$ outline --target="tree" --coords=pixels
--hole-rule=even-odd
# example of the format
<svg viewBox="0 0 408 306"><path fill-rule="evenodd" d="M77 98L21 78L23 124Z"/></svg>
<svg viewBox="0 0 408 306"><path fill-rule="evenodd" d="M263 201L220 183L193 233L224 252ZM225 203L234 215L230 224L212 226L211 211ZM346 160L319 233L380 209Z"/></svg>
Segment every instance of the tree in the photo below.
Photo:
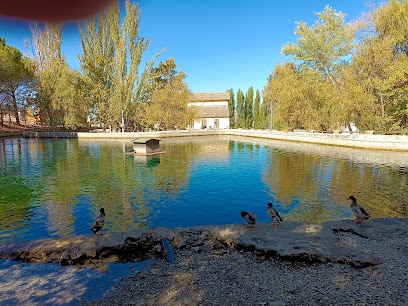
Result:
<svg viewBox="0 0 408 306"><path fill-rule="evenodd" d="M235 128L235 123L236 119L235 114L236 116L235 109L235 99L233 90L232 87L229 91L230 95L229 103L228 104L229 112L230 128Z"/></svg>
<svg viewBox="0 0 408 306"><path fill-rule="evenodd" d="M300 36L296 44L290 43L282 47L282 53L286 55L293 55L295 61L301 61L303 65L316 70L322 73L329 78L335 88L339 86L336 73L346 59L351 53L353 46L355 27L344 23L345 14L333 10L330 6L326 6L324 11L316 14L319 19L309 28L305 22L297 22L297 27L294 33Z"/></svg>
<svg viewBox="0 0 408 306"><path fill-rule="evenodd" d="M245 98L245 128L249 129L253 127L253 108L254 96L253 87L250 87L247 92Z"/></svg>
<svg viewBox="0 0 408 306"><path fill-rule="evenodd" d="M297 109L301 110L302 106L300 95L294 92L294 88L299 88L297 83L298 79L296 75L296 69L295 65L291 63L288 63L280 66L276 66L273 72L269 77L269 81L264 90L264 101L269 101L269 103L273 102L274 127L281 129L287 129L294 128L298 119L299 114L297 113Z"/></svg>
<svg viewBox="0 0 408 306"><path fill-rule="evenodd" d="M54 72L57 73L62 65L64 60L61 53L62 39L62 25L57 23L47 23L43 24L34 23L30 24L33 41L32 39L33 49L35 54L34 58L36 65L36 96L35 101L37 107L40 111L41 120L49 120L50 125L54 128L62 121L60 111L59 101L54 100L54 94L58 86L57 84L58 78L54 76Z"/></svg>
<svg viewBox="0 0 408 306"><path fill-rule="evenodd" d="M264 98L263 101L260 107L260 115L259 119L260 119L258 128L261 129L267 129L269 126L269 129L273 129L274 128L272 122L273 124L272 111L271 107L272 105L272 101L266 101Z"/></svg>
<svg viewBox="0 0 408 306"><path fill-rule="evenodd" d="M405 132L408 132L408 74L408 61L400 62L400 67L396 68L393 74L387 79L385 83L388 88L385 95L388 99L392 101L392 107L390 111L390 115L392 118L391 130L405 130Z"/></svg>
<svg viewBox="0 0 408 306"><path fill-rule="evenodd" d="M4 38L0 38L0 99L1 97L0 108L1 124L4 116L4 108L7 107L11 108L17 124L20 124L20 119L19 112L21 108L27 106L27 99L30 94L30 84L34 75L34 67L32 62L28 57L24 57L19 50L11 46L6 45L6 41Z"/></svg>
<svg viewBox="0 0 408 306"><path fill-rule="evenodd" d="M35 105L39 112L40 117L45 121L49 120L51 126L55 129L57 125L69 126L76 128L77 126L86 125L90 107L89 102L89 96L85 86L85 81L79 73L70 69L64 57L61 52L63 37L62 33L63 25L56 23L48 23L42 24L34 23L30 25L33 38L33 46L35 51L36 73L36 89Z"/></svg>
<svg viewBox="0 0 408 306"><path fill-rule="evenodd" d="M79 57L81 67L84 76L91 85L90 95L92 100L92 110L90 115L92 119L103 124L111 124L114 120L111 115L109 101L110 93L113 81L112 69L114 54L114 47L110 33L110 28L108 22L108 18L114 13L110 11L107 13L101 13L98 17L87 21L86 24L82 23L79 27L81 37L82 53Z"/></svg>
<svg viewBox="0 0 408 306"><path fill-rule="evenodd" d="M89 19L80 25L80 30L83 55L79 57L84 74L93 85L94 115L104 124L120 124L124 132L126 122L133 122L138 115L138 110L148 93L148 83L151 77L151 71L155 60L160 53L156 54L147 64L141 74L138 73L142 57L149 45L151 40L139 37L138 29L141 15L136 4L126 0L126 15L121 23L119 3L115 3L111 7L94 18Z"/></svg>
<svg viewBox="0 0 408 306"><path fill-rule="evenodd" d="M381 80L377 82L376 93L379 95L382 109L383 121L386 129L394 130L407 129L408 99L407 95L408 87L404 80L406 79L405 75L408 65L408 2L404 1L391 0L388 4L380 6L378 10L372 14L373 23L376 30L378 40L382 43L387 55L381 54L384 58L385 69Z"/></svg>
<svg viewBox="0 0 408 306"><path fill-rule="evenodd" d="M354 35L357 28L353 25L345 25L344 20L345 14L336 12L327 5L324 11L316 14L319 19L310 28L304 22L298 22L295 33L300 36L297 44L288 44L283 47L282 53L286 55L293 55L297 65L292 67L283 65L271 75L268 99L274 101L276 118L276 123L283 128L308 128L326 131L341 128L349 123L350 118L354 116L351 109L346 107L350 98L347 94L347 80L343 78L348 74L343 72L349 68L354 42ZM284 87L287 92L282 92Z"/></svg>
<svg viewBox="0 0 408 306"><path fill-rule="evenodd" d="M143 118L147 128L153 128L165 130L182 129L186 128L197 118L197 114L194 108L188 105L191 99L191 96L186 84L184 82L186 75L183 71L177 72L174 58L171 58L165 62L161 62L157 68L153 69L153 73L156 77L152 80L152 92L150 101L145 104L145 111L142 117Z"/></svg>
<svg viewBox="0 0 408 306"><path fill-rule="evenodd" d="M321 76L320 72L310 69L300 69L293 63L287 63L280 66L276 66L270 77L267 85L264 90L264 101L273 102L273 109L274 127L280 129L288 130L298 128L302 128L328 131L336 122L336 108L337 104L333 102L333 96L337 96L334 92L335 90L329 81Z"/></svg>
<svg viewBox="0 0 408 306"><path fill-rule="evenodd" d="M359 42L353 62L353 67L356 75L371 96L370 102L374 100L376 118L373 118L371 125L382 130L398 130L406 127L406 111L407 99L404 93L408 89L398 80L403 80L407 65L408 43L407 36L408 24L408 1L401 1L391 0L390 2L381 6L370 14L367 22L361 24ZM367 117L367 110L364 115Z"/></svg>
<svg viewBox="0 0 408 306"><path fill-rule="evenodd" d="M394 54L408 54L408 1L398 0L390 0L389 3L380 6L376 12L372 15L375 28L380 39L389 38Z"/></svg>
<svg viewBox="0 0 408 306"><path fill-rule="evenodd" d="M408 85L406 73L408 68L408 1L391 0L369 15L369 19L346 25L344 21L344 14L335 12L328 5L323 12L317 14L319 20L310 27L299 21L295 32L300 36L297 44L286 44L281 53L294 56L292 61L276 67L270 76L263 92L265 104L260 107L266 109L268 104L273 105L273 116L274 126L280 129L304 128L323 131L340 130L355 122L360 129L408 130ZM354 44L354 34L358 34L358 44Z"/></svg>
<svg viewBox="0 0 408 306"><path fill-rule="evenodd" d="M76 71L70 69L65 61L55 61L52 65L42 70L40 80L41 87L39 93L40 100L44 96L43 102L48 101L51 103L38 104L43 106L38 109L43 110L45 108L46 112L40 111L40 117L48 116L52 118L51 125L54 127L58 125L75 129L79 126L86 126L88 118L89 110L91 106L88 94L89 90L84 78Z"/></svg>
<svg viewBox="0 0 408 306"><path fill-rule="evenodd" d="M245 109L244 94L241 89L238 89L237 94L237 106L236 111L237 109L237 115L236 128L245 128Z"/></svg>
<svg viewBox="0 0 408 306"><path fill-rule="evenodd" d="M257 129L261 128L261 124L260 103L260 95L259 90L256 90L255 98L254 102L253 119L253 126L256 130Z"/></svg>

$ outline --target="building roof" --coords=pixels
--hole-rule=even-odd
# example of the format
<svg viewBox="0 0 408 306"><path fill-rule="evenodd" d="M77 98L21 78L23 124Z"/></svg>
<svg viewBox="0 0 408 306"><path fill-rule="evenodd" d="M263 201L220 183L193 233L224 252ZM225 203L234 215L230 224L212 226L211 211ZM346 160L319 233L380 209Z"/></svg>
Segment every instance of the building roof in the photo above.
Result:
<svg viewBox="0 0 408 306"><path fill-rule="evenodd" d="M229 118L229 111L228 106L196 106L197 111L198 115L202 118Z"/></svg>
<svg viewBox="0 0 408 306"><path fill-rule="evenodd" d="M153 138L137 138L131 141L134 143L137 143L144 144L148 142L153 141L157 142L161 141L161 140Z"/></svg>
<svg viewBox="0 0 408 306"><path fill-rule="evenodd" d="M191 102L200 102L219 101L229 101L230 99L230 93L226 91L227 92L199 92L191 93Z"/></svg>

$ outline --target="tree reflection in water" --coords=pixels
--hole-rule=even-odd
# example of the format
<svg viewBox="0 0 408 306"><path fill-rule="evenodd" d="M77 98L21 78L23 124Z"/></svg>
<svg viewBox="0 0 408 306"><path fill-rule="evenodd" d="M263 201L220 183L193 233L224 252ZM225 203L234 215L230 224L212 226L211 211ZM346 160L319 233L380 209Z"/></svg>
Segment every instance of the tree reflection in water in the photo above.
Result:
<svg viewBox="0 0 408 306"><path fill-rule="evenodd" d="M250 210L256 213L260 222L269 222L265 209L267 201L272 200L275 206L284 216L286 221L294 220L318 223L326 221L352 218L349 207L348 195L355 195L373 217L407 217L408 174L403 169L408 166L406 154L401 152L374 151L257 139L221 136L163 138L160 143L164 154L148 157L142 157L127 153L132 149L132 141L120 140L41 139L6 139L0 143L0 242L85 234L91 234L90 228L101 206L106 208L106 231L127 231L141 227L165 226L170 227L240 223L240 210Z"/></svg>

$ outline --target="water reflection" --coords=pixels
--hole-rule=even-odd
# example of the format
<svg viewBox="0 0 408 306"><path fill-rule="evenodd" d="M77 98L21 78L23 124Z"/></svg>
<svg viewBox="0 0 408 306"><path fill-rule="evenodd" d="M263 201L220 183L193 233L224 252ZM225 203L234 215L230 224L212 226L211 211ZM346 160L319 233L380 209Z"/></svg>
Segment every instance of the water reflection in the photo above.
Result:
<svg viewBox="0 0 408 306"><path fill-rule="evenodd" d="M269 222L265 209L266 204L270 199L287 220L300 220L315 223L331 220L351 218L347 197L352 194L364 205L373 217L408 217L407 206L408 176L406 171L408 164L406 153L398 152L373 151L258 139L220 136L208 137L162 139L161 148L166 153L147 157L128 154L132 147L132 141L115 140L45 139L7 139L0 142L0 241L25 240L81 234L90 234L90 228L101 207L105 207L107 214L106 231L126 231L141 227L165 226L172 227L211 224L225 224L242 222L239 212L243 210L254 210L262 222Z"/></svg>

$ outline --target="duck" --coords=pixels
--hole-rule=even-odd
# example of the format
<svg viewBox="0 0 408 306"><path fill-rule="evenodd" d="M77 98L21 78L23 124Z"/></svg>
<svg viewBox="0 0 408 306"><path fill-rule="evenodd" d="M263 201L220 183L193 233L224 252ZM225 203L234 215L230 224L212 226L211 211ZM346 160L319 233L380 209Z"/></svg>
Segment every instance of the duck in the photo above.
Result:
<svg viewBox="0 0 408 306"><path fill-rule="evenodd" d="M359 223L370 218L370 214L361 206L357 204L357 201L355 197L353 196L349 196L348 200L352 200L351 204L350 205L352 212L356 217L357 218L353 220L358 223Z"/></svg>
<svg viewBox="0 0 408 306"><path fill-rule="evenodd" d="M257 219L255 213L253 212L241 211L241 217L243 217L246 221L246 225L248 228L253 227L256 223Z"/></svg>
<svg viewBox="0 0 408 306"><path fill-rule="evenodd" d="M100 214L96 220L95 221L92 228L91 229L93 232L95 234L99 232L100 232L101 235L103 235L103 229L105 221L105 212L104 208L100 208Z"/></svg>
<svg viewBox="0 0 408 306"><path fill-rule="evenodd" d="M276 209L273 206L272 202L268 202L267 205L267 210L268 214L272 221L271 226L278 226L280 221L283 221L282 217L280 215Z"/></svg>

